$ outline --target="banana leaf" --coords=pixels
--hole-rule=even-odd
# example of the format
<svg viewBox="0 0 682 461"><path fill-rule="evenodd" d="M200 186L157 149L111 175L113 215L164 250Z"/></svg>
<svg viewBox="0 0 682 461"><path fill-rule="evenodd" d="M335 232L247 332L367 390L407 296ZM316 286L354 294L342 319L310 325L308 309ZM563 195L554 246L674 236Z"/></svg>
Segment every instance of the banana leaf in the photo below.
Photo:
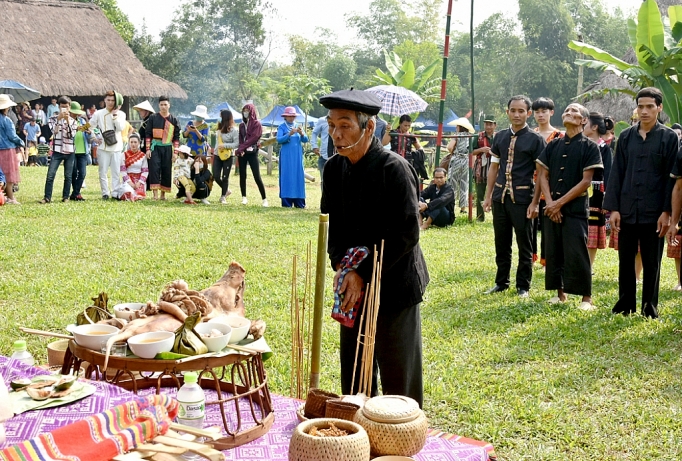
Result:
<svg viewBox="0 0 682 461"><path fill-rule="evenodd" d="M201 322L201 313L197 311L192 315L187 317L183 325L180 326L175 332L175 339L173 347L171 351L178 354L190 355L192 356L207 353L208 349L201 339L199 335L194 331L194 327Z"/></svg>
<svg viewBox="0 0 682 461"><path fill-rule="evenodd" d="M91 298L94 304L88 307L82 312L78 314L76 324L81 325L93 323L96 323L102 320L107 320L113 316L108 309L108 294L102 291L97 297Z"/></svg>

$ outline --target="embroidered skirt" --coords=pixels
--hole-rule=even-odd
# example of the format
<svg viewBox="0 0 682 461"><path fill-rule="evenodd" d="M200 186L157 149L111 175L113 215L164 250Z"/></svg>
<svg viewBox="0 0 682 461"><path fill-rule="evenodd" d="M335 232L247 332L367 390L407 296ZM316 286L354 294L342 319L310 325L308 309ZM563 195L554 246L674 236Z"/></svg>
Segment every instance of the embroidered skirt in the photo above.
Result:
<svg viewBox="0 0 682 461"><path fill-rule="evenodd" d="M19 164L16 154L16 149L11 148L9 149L0 149L0 167L5 175L7 183L20 183Z"/></svg>

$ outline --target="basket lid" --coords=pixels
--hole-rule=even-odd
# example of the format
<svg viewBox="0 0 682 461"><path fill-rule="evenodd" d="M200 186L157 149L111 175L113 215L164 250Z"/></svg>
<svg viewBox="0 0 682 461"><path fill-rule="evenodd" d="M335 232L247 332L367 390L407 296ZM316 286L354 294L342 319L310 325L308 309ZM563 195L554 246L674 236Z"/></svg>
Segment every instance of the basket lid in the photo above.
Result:
<svg viewBox="0 0 682 461"><path fill-rule="evenodd" d="M413 421L420 416L421 412L418 404L415 400L408 397L396 395L387 395L370 398L365 404L362 411L364 416L373 421L381 423L401 423Z"/></svg>

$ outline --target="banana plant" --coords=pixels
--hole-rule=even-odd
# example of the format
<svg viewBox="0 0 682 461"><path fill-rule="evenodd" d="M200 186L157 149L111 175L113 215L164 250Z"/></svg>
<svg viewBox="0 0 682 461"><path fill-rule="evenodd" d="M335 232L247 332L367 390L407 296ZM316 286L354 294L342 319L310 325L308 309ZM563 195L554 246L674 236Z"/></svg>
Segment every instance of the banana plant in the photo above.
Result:
<svg viewBox="0 0 682 461"><path fill-rule="evenodd" d="M399 86L415 92L427 102L432 102L438 100L440 87L439 80L432 77L437 67L441 60L437 59L427 66L420 66L416 68L412 60L407 60L403 62L399 55L394 52L389 52L383 50L387 72L380 69L376 70L375 79L383 84Z"/></svg>
<svg viewBox="0 0 682 461"><path fill-rule="evenodd" d="M668 18L662 18L658 5L654 0L645 0L639 10L637 20L628 19L628 34L637 59L637 64L630 64L594 46L578 41L571 41L568 46L573 50L593 58L576 60L576 64L604 71L609 71L626 80L632 88L657 87L663 94L663 109L673 123L680 123L682 119L682 5L671 6L668 10ZM624 93L634 96L636 93L630 89L607 88L578 96L584 98L616 93Z"/></svg>

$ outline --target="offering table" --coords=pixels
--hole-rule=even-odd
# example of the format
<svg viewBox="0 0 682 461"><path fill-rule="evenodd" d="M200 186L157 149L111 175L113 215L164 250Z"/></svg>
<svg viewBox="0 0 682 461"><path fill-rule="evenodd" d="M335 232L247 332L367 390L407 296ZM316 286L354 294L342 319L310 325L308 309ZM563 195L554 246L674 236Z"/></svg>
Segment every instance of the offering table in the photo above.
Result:
<svg viewBox="0 0 682 461"><path fill-rule="evenodd" d="M213 443L216 449L224 450L245 444L262 436L268 432L274 421L274 412L261 353L236 352L220 356L213 355L192 357L176 360L143 359L135 357L109 356L107 373L101 371L105 358L104 354L80 346L71 340L65 356L62 374L78 371L84 362L88 363L84 375L98 381L104 381L137 394L144 389L154 388L157 394L170 388L177 390L182 384L182 371L196 371L199 375L199 383L202 388L216 392L206 394L207 413L210 407L217 406L222 419L222 424L226 435Z"/></svg>

